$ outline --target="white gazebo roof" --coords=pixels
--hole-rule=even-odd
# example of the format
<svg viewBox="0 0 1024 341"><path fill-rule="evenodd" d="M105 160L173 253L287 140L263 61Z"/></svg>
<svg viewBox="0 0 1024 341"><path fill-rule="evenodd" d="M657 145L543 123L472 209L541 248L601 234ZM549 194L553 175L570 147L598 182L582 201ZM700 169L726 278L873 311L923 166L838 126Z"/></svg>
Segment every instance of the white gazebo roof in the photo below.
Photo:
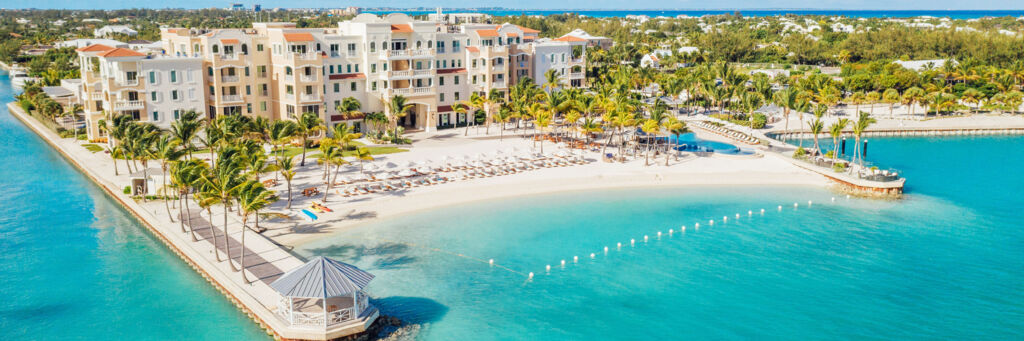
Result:
<svg viewBox="0 0 1024 341"><path fill-rule="evenodd" d="M284 274L269 285L282 296L291 297L320 298L324 299L330 297L349 296L356 292L361 291L375 276L348 264L321 256L318 256L305 264Z"/></svg>

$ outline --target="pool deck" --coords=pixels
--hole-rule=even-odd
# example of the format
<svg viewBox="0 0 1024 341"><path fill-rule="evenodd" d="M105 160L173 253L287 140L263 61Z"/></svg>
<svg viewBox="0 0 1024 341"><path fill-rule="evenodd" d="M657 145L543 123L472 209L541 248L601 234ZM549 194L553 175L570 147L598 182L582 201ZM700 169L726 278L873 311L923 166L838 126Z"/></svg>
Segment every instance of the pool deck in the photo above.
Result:
<svg viewBox="0 0 1024 341"><path fill-rule="evenodd" d="M237 241L241 236L241 220L236 214L228 213L229 244L225 250L223 226L211 226L208 215L200 216L198 207L192 207L191 223L196 227L198 241L193 242L189 233L183 232L178 219L171 219L162 201L138 202L122 192L122 187L117 184L129 184L128 173L123 162L119 162L120 175L114 175L114 166L104 152L90 153L74 140L61 138L25 112L14 103L8 103L8 111L25 124L114 199L118 201L172 251L180 257L221 292L244 313L276 339L297 340L328 340L364 332L379 315L379 311L373 307L361 315L358 319L323 330L296 328L289 325L275 313L280 298L279 294L269 287L269 283L285 272L302 265L304 261L258 233L247 233L245 249L247 275L252 282L248 283L242 280L240 273L233 271L229 262L217 260L212 239L214 230L218 231L220 245L215 246L221 251L229 250L236 259L242 247ZM214 208L212 220L216 222L223 221L225 215ZM177 210L172 208L171 212L176 218Z"/></svg>

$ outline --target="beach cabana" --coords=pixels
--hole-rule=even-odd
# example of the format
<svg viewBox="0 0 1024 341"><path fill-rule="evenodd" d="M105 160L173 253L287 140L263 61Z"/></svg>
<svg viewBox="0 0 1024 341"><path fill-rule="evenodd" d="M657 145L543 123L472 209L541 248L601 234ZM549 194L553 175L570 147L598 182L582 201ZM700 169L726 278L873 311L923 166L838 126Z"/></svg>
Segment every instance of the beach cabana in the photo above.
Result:
<svg viewBox="0 0 1024 341"><path fill-rule="evenodd" d="M298 327L328 330L356 325L368 326L378 315L377 310L368 303L368 296L362 291L374 276L351 265L325 257L319 256L301 266L286 273L269 285L281 295L276 314L294 327Z"/></svg>

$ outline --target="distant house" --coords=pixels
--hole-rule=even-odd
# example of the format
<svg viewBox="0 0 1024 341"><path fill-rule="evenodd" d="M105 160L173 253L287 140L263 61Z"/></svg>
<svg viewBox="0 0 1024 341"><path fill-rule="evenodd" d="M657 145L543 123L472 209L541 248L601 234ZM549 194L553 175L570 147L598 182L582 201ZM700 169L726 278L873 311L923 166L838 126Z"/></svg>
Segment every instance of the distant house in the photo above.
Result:
<svg viewBox="0 0 1024 341"><path fill-rule="evenodd" d="M108 39L74 39L56 43L56 46L61 48L65 47L69 47L77 49L86 47L92 45L103 45L117 48L120 47L128 47L128 44L116 40Z"/></svg>
<svg viewBox="0 0 1024 341"><path fill-rule="evenodd" d="M936 69L943 68L948 60L942 59L935 59L931 60L917 60L907 61L897 60L893 62L907 69L916 71L920 71L930 69ZM955 60L951 60L954 66L959 64Z"/></svg>
<svg viewBox="0 0 1024 341"><path fill-rule="evenodd" d="M789 70L781 69L755 69L750 71L750 75L758 74L758 73L767 75L771 78L775 78L780 76L787 77L791 74Z"/></svg>
<svg viewBox="0 0 1024 341"><path fill-rule="evenodd" d="M641 58L640 65L641 67L662 68L662 60L666 57L670 56L674 53L670 50L666 49L657 49L645 55Z"/></svg>
<svg viewBox="0 0 1024 341"><path fill-rule="evenodd" d="M107 37L116 34L121 34L130 36L134 36L138 34L138 32L125 25L108 25L101 28L94 30L94 37Z"/></svg>
<svg viewBox="0 0 1024 341"><path fill-rule="evenodd" d="M581 29L576 29L563 36L560 38L574 37L579 38L587 42L587 46L598 47L605 50L610 48L613 44L613 40L610 38L598 36L593 36L586 32Z"/></svg>

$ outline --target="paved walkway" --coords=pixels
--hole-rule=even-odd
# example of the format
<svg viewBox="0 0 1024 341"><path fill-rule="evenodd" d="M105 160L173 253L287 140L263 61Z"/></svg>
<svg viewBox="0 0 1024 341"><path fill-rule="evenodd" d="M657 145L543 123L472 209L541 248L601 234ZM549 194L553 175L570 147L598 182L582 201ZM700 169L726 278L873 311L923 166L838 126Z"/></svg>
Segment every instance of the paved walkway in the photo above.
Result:
<svg viewBox="0 0 1024 341"><path fill-rule="evenodd" d="M215 246L223 255L226 258L228 254L234 256L233 261L238 258L241 243L232 237L227 237L227 244L223 240L225 234L222 230L213 226L207 219L202 217L199 210L193 208L190 220L186 214L179 215L178 219L185 221L185 225L194 230L200 241L205 241L211 243L217 242ZM263 258L260 254L247 247L245 250L245 269L257 279L265 283L269 284L281 276L284 272L272 263ZM215 230L218 236L214 238ZM247 233L253 233L251 230ZM230 248L230 252L226 251Z"/></svg>

